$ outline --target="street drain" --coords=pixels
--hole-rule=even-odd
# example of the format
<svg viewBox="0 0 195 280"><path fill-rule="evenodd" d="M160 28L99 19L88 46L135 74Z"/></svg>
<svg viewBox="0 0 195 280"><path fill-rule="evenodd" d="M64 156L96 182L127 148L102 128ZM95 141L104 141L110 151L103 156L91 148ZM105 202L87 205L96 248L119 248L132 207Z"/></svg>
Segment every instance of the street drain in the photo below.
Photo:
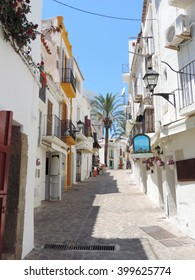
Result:
<svg viewBox="0 0 195 280"><path fill-rule="evenodd" d="M90 251L115 251L115 246L113 245L72 245L72 246L61 244L45 244L44 247L45 249L62 250L72 250L85 251L83 250Z"/></svg>

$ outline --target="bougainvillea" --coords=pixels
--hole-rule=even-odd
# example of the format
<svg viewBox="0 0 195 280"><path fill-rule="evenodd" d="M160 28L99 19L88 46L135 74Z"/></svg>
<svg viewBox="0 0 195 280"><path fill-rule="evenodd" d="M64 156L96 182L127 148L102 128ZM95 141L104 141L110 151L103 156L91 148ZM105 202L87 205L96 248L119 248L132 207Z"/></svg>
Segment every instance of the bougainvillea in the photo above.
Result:
<svg viewBox="0 0 195 280"><path fill-rule="evenodd" d="M15 48L21 49L26 46L29 52L31 50L29 44L30 46L31 41L36 39L37 35L39 33L37 29L38 25L31 22L27 19L27 15L31 12L30 0L0 0L0 21L4 36L5 40L10 42Z"/></svg>
<svg viewBox="0 0 195 280"><path fill-rule="evenodd" d="M31 42L37 38L37 35L41 35L41 41L49 55L51 55L51 52L46 42L45 38L48 32L51 33L60 32L62 27L60 26L55 27L51 24L49 28L45 30L44 34L38 31L38 24L32 22L28 20L28 16L31 12L30 0L0 0L0 26L2 30L4 36L4 40L9 42L14 49L20 56L24 62L26 64L32 68L38 70L43 73L44 69L44 65L43 62L39 63L35 63L31 55Z"/></svg>

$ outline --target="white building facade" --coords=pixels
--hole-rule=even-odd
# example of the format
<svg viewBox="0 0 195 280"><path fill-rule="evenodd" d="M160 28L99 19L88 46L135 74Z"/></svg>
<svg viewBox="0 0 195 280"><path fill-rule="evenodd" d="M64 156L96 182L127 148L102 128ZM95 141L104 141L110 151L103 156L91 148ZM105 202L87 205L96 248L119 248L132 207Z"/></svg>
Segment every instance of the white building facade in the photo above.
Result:
<svg viewBox="0 0 195 280"><path fill-rule="evenodd" d="M194 175L195 163L195 156L194 143L195 137L194 114L195 110L194 79L194 60L193 51L195 43L193 39L195 35L194 27L195 17L193 12L195 8L195 1L144 1L142 19L142 28L137 40L135 50L136 54L130 62L131 66L129 76L129 92L131 96L133 117L132 124L132 128L128 127L131 139L138 134L145 134L149 136L150 140L152 156L134 155L133 146L131 147L132 153L131 157L135 178L138 184L147 195L164 210L166 217L170 218L180 229L191 237L195 238L195 217L194 213L195 209L195 179ZM143 79L152 69L159 74L157 82L153 88L145 86Z"/></svg>
<svg viewBox="0 0 195 280"><path fill-rule="evenodd" d="M42 34L41 38L42 46L41 52L43 65L40 79L42 86L39 92L39 119L37 147L37 164L35 172L36 179L35 184L35 208L41 205L42 200L61 200L61 193L71 185L73 174L72 176L71 164L74 151L74 146L76 142L76 137L71 119L71 106L72 98L76 98L75 78L73 72L73 66L72 47L68 39L68 35L63 24L63 17L56 17L46 20L42 20Z"/></svg>
<svg viewBox="0 0 195 280"><path fill-rule="evenodd" d="M41 79L42 83L42 87L39 93L39 132L37 154L38 164L36 168L35 199L35 207L41 206L41 200L60 200L62 192L66 190L78 181L82 181L88 178L92 169L92 160L93 136L91 131L90 112L90 107L88 101L83 95L83 77L78 65L72 53L72 48L63 21L63 17L58 16L54 18L43 20L42 25L43 34L42 38L42 47L43 71ZM80 123L81 127L77 124Z"/></svg>
<svg viewBox="0 0 195 280"><path fill-rule="evenodd" d="M34 243L34 185L35 177L34 173L36 160L37 132L38 114L37 108L40 83L39 82L39 72L35 65L41 61L40 50L40 36L31 44L32 51L31 52L33 63L30 65L28 60L22 54L23 50L18 54L10 44L4 40L1 28L0 29L0 51L1 68L0 81L1 85L0 102L0 113L2 118L3 112L9 111L13 112L11 131L10 160L9 164L7 200L5 215L0 221L1 232L3 227L2 222L5 217L4 238L0 240L0 247L2 247L2 258L21 259L32 250ZM42 1L36 0L31 2L31 12L28 19L38 26L40 32L41 21Z"/></svg>
<svg viewBox="0 0 195 280"><path fill-rule="evenodd" d="M128 159L127 144L126 140L118 139L113 138L108 140L108 152L107 157L108 155L107 161L108 165L107 168L110 169L118 170L119 169L126 169L127 167ZM99 160L101 164L104 164L104 158L105 144L105 140L103 139L99 139L99 144L101 147L101 149L99 151Z"/></svg>
<svg viewBox="0 0 195 280"><path fill-rule="evenodd" d="M73 103L73 107L75 122L77 125L76 141L77 141L75 148L76 148L76 159L75 163L76 169L76 173L75 182L83 181L90 177L92 174L92 163L93 147L93 143L94 141L92 128L90 116L91 107L87 99L83 94L83 90L79 91L81 92L78 92L77 96ZM79 125L78 123L80 123L80 127Z"/></svg>

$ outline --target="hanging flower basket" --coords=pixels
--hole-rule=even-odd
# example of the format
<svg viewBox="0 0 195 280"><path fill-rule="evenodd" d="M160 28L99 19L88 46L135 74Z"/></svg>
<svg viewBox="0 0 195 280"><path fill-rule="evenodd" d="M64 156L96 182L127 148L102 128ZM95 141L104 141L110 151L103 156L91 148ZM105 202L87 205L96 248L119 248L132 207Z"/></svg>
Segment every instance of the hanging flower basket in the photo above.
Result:
<svg viewBox="0 0 195 280"><path fill-rule="evenodd" d="M173 169L174 171L175 165L174 163L175 163L173 159L169 159L166 163L172 171Z"/></svg>
<svg viewBox="0 0 195 280"><path fill-rule="evenodd" d="M153 158L148 158L146 161L146 163L149 168L153 168L154 166L153 162Z"/></svg>
<svg viewBox="0 0 195 280"><path fill-rule="evenodd" d="M174 163L175 163L173 159L169 159L166 163L168 165L174 165Z"/></svg>
<svg viewBox="0 0 195 280"><path fill-rule="evenodd" d="M160 167L164 167L165 164L164 161L163 161L160 159L159 158L156 162L157 166Z"/></svg>

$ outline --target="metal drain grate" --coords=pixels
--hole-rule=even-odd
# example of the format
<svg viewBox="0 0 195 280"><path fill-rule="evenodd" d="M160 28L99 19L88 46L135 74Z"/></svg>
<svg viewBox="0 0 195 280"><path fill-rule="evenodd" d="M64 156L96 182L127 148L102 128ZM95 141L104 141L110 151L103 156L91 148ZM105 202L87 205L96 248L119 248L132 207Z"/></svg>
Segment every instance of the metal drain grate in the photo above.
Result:
<svg viewBox="0 0 195 280"><path fill-rule="evenodd" d="M70 246L62 244L45 244L44 247L45 249L62 250L76 250L83 251L81 250L92 251L115 251L115 246L113 245L74 245Z"/></svg>

